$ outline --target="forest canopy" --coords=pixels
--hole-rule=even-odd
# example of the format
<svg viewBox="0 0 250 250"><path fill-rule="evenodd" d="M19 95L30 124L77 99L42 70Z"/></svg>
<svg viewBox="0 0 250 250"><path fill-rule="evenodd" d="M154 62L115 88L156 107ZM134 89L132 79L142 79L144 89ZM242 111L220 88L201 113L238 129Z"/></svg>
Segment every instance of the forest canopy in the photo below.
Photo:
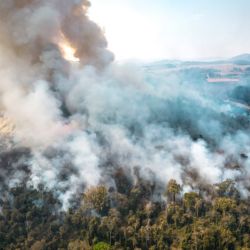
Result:
<svg viewBox="0 0 250 250"><path fill-rule="evenodd" d="M224 249L238 249L245 250L250 249L250 200L242 196L232 180L227 180L221 183L200 188L196 191L184 192L180 184L173 180L169 181L164 192L157 199L153 199L154 188L151 184L140 178L132 186L120 180L117 190L100 185L87 189L80 197L75 197L67 211L62 211L60 202L57 196L41 185L38 190L28 186L24 182L17 187L11 188L2 194L1 199L0 228L0 249L23 249L42 250L67 249L71 250L90 249L96 250L127 249L193 249L197 250Z"/></svg>

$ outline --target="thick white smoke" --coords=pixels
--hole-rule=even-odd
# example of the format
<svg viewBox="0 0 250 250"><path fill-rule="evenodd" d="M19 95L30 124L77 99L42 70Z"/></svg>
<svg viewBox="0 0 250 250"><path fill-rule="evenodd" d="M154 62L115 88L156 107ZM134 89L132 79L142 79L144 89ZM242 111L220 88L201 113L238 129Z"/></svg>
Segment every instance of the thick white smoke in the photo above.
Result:
<svg viewBox="0 0 250 250"><path fill-rule="evenodd" d="M238 125L237 120L226 113L228 106L219 104L210 96L203 95L194 83L188 86L175 74L169 77L153 76L142 69L129 65L123 66L112 64L113 56L106 48L107 43L101 29L87 17L87 10L90 5L87 0L2 0L0 4L0 103L1 111L15 127L13 134L13 148L24 147L31 151L25 162L29 167L30 183L35 186L41 183L58 193L66 208L72 195L83 191L84 187L95 185L109 178L109 185L113 185L112 172L119 168L123 168L132 174L134 167L139 167L144 178L157 180L159 186L174 178L186 187L194 188L201 183L215 183L227 178L237 179L247 194L246 180L249 178L248 159L241 158L242 154L249 155L250 140L248 130ZM11 172L2 171L15 182L22 179L23 170L16 169ZM72 52L77 62L67 61L67 52ZM227 164L238 164L239 168L233 168Z"/></svg>

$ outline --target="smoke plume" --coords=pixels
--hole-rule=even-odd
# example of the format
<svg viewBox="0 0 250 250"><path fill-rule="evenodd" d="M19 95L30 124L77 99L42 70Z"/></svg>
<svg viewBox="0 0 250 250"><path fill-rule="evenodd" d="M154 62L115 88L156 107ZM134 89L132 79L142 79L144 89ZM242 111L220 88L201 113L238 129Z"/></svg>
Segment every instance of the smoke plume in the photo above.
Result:
<svg viewBox="0 0 250 250"><path fill-rule="evenodd" d="M156 182L160 189L169 179L174 178L186 188L195 189L197 185L215 183L228 178L236 180L244 195L249 195L249 160L248 156L250 148L249 127L249 117L239 114L233 115L229 104L217 101L221 96L212 94L195 83L184 79L180 74L156 75L142 68L131 65L118 65L113 62L113 54L107 50L107 42L102 30L86 14L91 4L86 0L1 0L0 6L0 106L3 122L1 153L1 190L7 185L15 185L27 178L30 185L37 186L41 183L58 194L66 209L71 198L86 187L104 183L110 186L116 186L112 176L119 168L135 178L135 166L143 178ZM3 131L12 131L7 134Z"/></svg>

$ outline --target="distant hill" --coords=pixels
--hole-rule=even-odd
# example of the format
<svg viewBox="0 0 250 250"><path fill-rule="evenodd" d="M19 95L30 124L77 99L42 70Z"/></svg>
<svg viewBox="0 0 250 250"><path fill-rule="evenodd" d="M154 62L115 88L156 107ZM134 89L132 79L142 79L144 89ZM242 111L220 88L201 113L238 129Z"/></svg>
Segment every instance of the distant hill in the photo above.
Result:
<svg viewBox="0 0 250 250"><path fill-rule="evenodd" d="M238 64L250 64L250 54L246 54L248 53L240 55L239 55L232 58L229 60L231 61Z"/></svg>
<svg viewBox="0 0 250 250"><path fill-rule="evenodd" d="M169 68L167 69L181 67L197 66L216 65L230 64L243 65L250 65L250 54L246 53L227 59L211 60L199 61L193 60L195 61L175 60L162 60L149 63L145 63L144 67L154 69L160 69Z"/></svg>

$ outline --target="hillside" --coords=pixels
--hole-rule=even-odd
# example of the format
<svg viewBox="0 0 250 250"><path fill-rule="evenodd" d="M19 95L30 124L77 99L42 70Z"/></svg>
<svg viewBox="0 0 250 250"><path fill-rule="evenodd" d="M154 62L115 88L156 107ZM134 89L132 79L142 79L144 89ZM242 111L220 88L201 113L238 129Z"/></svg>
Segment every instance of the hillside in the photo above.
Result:
<svg viewBox="0 0 250 250"><path fill-rule="evenodd" d="M238 64L250 64L250 54L241 54L243 55L239 55L232 58L229 60L231 61Z"/></svg>

